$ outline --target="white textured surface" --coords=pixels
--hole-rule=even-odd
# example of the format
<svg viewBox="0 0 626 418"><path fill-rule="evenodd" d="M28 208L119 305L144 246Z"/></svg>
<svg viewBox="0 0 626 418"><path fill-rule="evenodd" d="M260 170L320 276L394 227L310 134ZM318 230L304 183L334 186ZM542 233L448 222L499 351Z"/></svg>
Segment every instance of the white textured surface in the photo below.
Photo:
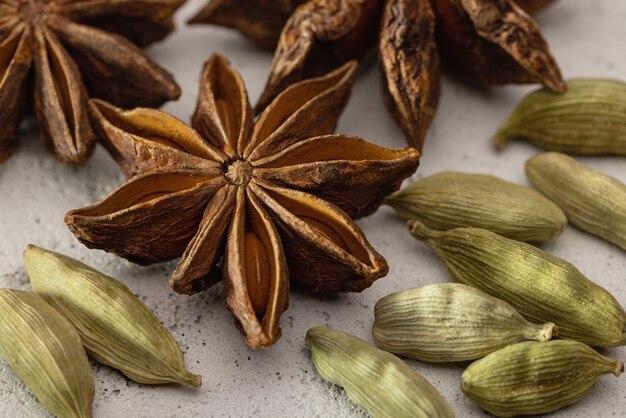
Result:
<svg viewBox="0 0 626 418"><path fill-rule="evenodd" d="M110 368L93 364L96 382L95 417L314 416L318 417L363 416L363 411L351 404L343 391L320 380L302 343L306 332L312 326L326 324L370 340L374 302L393 291L449 280L443 267L430 249L411 238L389 208L383 208L371 217L358 221L373 244L388 260L391 273L363 293L321 298L296 291L291 293L290 308L282 317L283 338L269 351L249 351L225 307L222 284L193 298L177 295L167 287L167 279L175 263L142 268L100 251L89 251L78 243L62 222L66 211L89 204L104 196L123 180L114 162L99 148L87 166L76 169L60 165L45 151L32 127L24 133L21 151L0 168L0 287L29 288L20 254L29 242L73 256L125 282L164 322L184 349L189 369L204 376L204 385L198 390L170 387L152 387L137 385ZM506 87L483 92L446 78L437 118L429 134L418 177L450 169L494 174L527 185L523 170L524 161L539 149L516 142L502 154L496 153L487 139L530 87ZM626 2L611 0L562 0L538 16L540 23L565 76L608 76L626 78ZM241 72L253 99L257 98L269 70L271 55L253 48L232 31L204 26L189 28L182 24L205 0L192 0L178 13L179 30L149 50L149 54L175 74L184 92L180 101L168 104L164 109L188 121L195 105L198 79L202 63L213 51L226 55ZM363 66L337 132L358 135L384 146L399 147L405 143L382 104L378 69L372 56ZM586 275L612 292L621 303L626 305L626 254L617 248L571 227L556 242L546 245L545 249L574 263ZM582 402L552 415L564 417L624 416L626 403L626 379L606 375ZM458 385L463 367L432 365L411 361L410 365L432 382L446 397L459 417L487 415L463 396ZM0 417L42 417L48 415L4 362L0 361ZM624 158L582 158L582 162L626 181ZM626 359L625 348L606 350L605 355Z"/></svg>

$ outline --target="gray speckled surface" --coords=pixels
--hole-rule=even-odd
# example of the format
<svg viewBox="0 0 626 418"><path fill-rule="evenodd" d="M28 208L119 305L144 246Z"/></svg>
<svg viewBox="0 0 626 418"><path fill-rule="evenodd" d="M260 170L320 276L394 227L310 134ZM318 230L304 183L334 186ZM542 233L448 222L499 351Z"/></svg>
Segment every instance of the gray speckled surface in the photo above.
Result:
<svg viewBox="0 0 626 418"><path fill-rule="evenodd" d="M61 165L48 156L32 128L24 131L21 151L0 168L0 287L29 288L20 255L29 242L73 256L125 282L163 321L183 347L189 369L204 376L204 386L198 390L169 387L147 387L130 382L115 370L94 364L96 387L94 417L165 417L288 416L344 417L363 416L363 411L351 404L343 391L322 381L315 371L302 341L308 328L324 323L369 340L375 301L388 293L448 279L442 265L426 246L412 239L388 207L359 222L372 243L389 260L390 274L363 293L321 298L297 291L291 293L290 308L282 317L283 338L269 351L249 351L225 307L222 284L205 293L192 297L178 296L167 287L167 279L175 264L171 263L143 268L100 251L89 251L78 243L66 228L62 219L68 210L98 200L120 183L123 177L107 154L100 148L86 166L75 169ZM505 152L497 154L487 141L497 126L530 87L508 87L481 92L446 77L438 115L429 135L418 177L449 169L489 173L526 185L523 162L539 149L516 142ZM537 17L566 77L607 76L626 78L626 2L611 0L561 0ZM187 28L182 23L206 0L191 0L178 14L179 30L161 43L150 48L148 53L175 74L184 91L180 101L168 104L164 109L187 121L195 106L198 76L203 62L213 51L226 55L241 72L254 101L259 94L269 69L271 55L254 49L232 31L206 27ZM586 275L612 292L621 303L626 305L626 253L602 241L570 227L556 242L546 245L545 249L574 263ZM362 67L350 102L337 131L360 136L379 144L394 147L404 146L403 138L387 114L381 100L378 69L372 56ZM617 417L626 414L626 378L604 377L582 402L552 415L563 417ZM432 382L446 397L459 417L478 417L487 415L463 396L458 388L462 367L433 365L411 361L410 365ZM0 361L0 417L43 417L48 415L4 362ZM581 158L587 164L626 181L624 158ZM608 356L626 358L625 348L604 351Z"/></svg>

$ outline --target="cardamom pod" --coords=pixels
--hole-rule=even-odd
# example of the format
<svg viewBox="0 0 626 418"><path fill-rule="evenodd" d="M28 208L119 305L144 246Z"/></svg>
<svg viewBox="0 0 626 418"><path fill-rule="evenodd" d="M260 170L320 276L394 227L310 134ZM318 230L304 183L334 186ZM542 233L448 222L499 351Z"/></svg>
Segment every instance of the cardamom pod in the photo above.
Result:
<svg viewBox="0 0 626 418"><path fill-rule="evenodd" d="M509 303L528 320L538 323L553 322L558 326L560 336L580 341L594 346L609 347L626 345L626 312L609 292L588 279L570 263L523 242L508 239L484 229L472 228L459 228L444 232L432 230L417 221L409 221L410 233L432 247L444 263L451 277L455 280L474 287Z"/></svg>
<svg viewBox="0 0 626 418"><path fill-rule="evenodd" d="M463 374L461 380L461 389L468 397L490 413L499 417L542 414L554 411L577 402L583 398L602 375L610 373L619 376L624 370L624 362L604 357L583 343L569 340L556 340L545 343L531 342L522 342L497 351L470 365Z"/></svg>
<svg viewBox="0 0 626 418"><path fill-rule="evenodd" d="M92 405L94 394L94 382L90 364L78 334L72 324L48 304L39 296L30 292L10 289L0 289L0 353L14 371L24 382L43 406L56 416L64 418L92 418Z"/></svg>
<svg viewBox="0 0 626 418"><path fill-rule="evenodd" d="M525 340L547 341L558 331L553 323L538 325L528 322L510 305L479 290L463 284L446 283L429 285L388 295L377 302L375 308L375 321L373 327L373 337L379 347L394 354L427 362L449 362L474 360L511 344Z"/></svg>
<svg viewBox="0 0 626 418"><path fill-rule="evenodd" d="M522 139L549 150L564 152L570 154L583 154L587 155L604 154L626 155L626 83L617 80L603 79L576 79L568 81L568 90L562 94L555 94L543 89L532 93L521 102L507 120L501 125L494 138L495 145L499 148L504 148L511 139Z"/></svg>
<svg viewBox="0 0 626 418"><path fill-rule="evenodd" d="M447 402L429 382L394 355L376 348L361 339L327 327L314 327L308 331L305 341L315 365L322 377L332 383L343 387L352 401L367 409L374 418L379 417L422 417L427 418L454 417L452 410Z"/></svg>
<svg viewBox="0 0 626 418"><path fill-rule="evenodd" d="M554 152L550 152L537 155L528 160L525 167L528 179L538 190L558 204L564 211L569 221L574 225L581 229L598 236L626 250L626 185L615 178L594 170L578 162L574 159L566 155Z"/></svg>
<svg viewBox="0 0 626 418"><path fill-rule="evenodd" d="M562 210L549 200L534 190L520 185L514 184L490 175L474 174L455 172L442 172L419 180L387 197L385 202L393 207L404 220L418 220L432 228L446 230L458 227L477 227L487 229L510 238L523 241L546 241L554 239L562 233L566 225L566 218Z"/></svg>
<svg viewBox="0 0 626 418"><path fill-rule="evenodd" d="M134 381L146 384L179 383L197 387L201 386L201 377L185 370L183 354L175 340L146 305L142 302L121 282L103 274L80 262L69 257L31 245L24 252L25 264L33 289L69 320L76 328L88 353L99 362L117 369Z"/></svg>

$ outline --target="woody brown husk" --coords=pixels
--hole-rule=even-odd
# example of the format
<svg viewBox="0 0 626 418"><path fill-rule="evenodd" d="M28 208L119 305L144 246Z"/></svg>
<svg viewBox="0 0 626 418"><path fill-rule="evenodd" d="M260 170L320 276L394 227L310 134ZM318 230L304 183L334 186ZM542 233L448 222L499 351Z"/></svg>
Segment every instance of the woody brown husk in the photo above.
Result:
<svg viewBox="0 0 626 418"><path fill-rule="evenodd" d="M196 23L203 22L234 27L256 42L266 46L274 39L278 39L269 79L256 107L258 112L264 109L281 91L300 80L319 75L352 59L360 59L375 45L376 33L380 33L378 47L382 71L385 102L390 112L405 134L408 144L420 149L435 113L439 95L439 58L440 54L457 75L481 86L512 83L539 83L557 93L566 90L559 69L535 21L527 12L535 12L551 1L543 0L479 0L320 0L281 2L271 6L260 0L247 0L248 7L235 10L230 1L212 0L192 21ZM280 31L279 24L290 7L293 12Z"/></svg>
<svg viewBox="0 0 626 418"><path fill-rule="evenodd" d="M374 250L352 218L369 214L417 168L419 154L413 149L392 150L370 144L359 138L332 134L340 114L348 98L356 64L352 62L322 77L297 83L278 96L255 122L242 80L223 58L215 56L206 64L201 81L201 90L192 128L165 113L147 109L123 110L101 101L91 102L92 119L106 145L126 173L134 176L103 200L91 206L70 212L65 219L72 232L87 246L106 250L145 265L182 256L169 283L178 293L191 294L204 290L220 280L220 270L226 286L227 304L237 319L251 347L269 347L280 337L279 317L286 308L290 279L313 292L361 291L386 274L388 267L383 257Z"/></svg>
<svg viewBox="0 0 626 418"><path fill-rule="evenodd" d="M165 102L179 97L180 91L172 76L143 53L139 47L161 39L174 29L172 15L185 0L148 0L140 2L108 1L7 0L0 2L0 129L0 161L8 159L18 147L17 131L32 85L35 114L41 137L56 158L65 163L82 164L92 152L95 138L87 114L87 101L89 97L99 97L121 106L160 106Z"/></svg>

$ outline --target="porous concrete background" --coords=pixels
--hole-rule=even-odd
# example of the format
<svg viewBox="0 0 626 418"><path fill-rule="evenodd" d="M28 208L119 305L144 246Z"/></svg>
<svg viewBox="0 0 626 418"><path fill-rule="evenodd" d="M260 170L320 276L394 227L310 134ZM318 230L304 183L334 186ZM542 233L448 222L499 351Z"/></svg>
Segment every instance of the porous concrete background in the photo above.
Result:
<svg viewBox="0 0 626 418"><path fill-rule="evenodd" d="M324 382L316 372L303 341L309 327L326 324L369 340L375 302L389 293L449 279L440 261L428 247L409 236L403 223L386 207L358 222L375 248L388 259L390 273L361 294L346 294L323 298L292 290L289 309L282 317L283 336L270 351L249 350L225 306L222 284L192 298L175 294L166 283L175 263L140 267L101 251L87 249L77 242L62 220L67 211L99 200L124 180L111 158L100 147L86 166L74 169L57 163L44 149L30 120L22 135L22 148L10 161L0 166L0 287L30 289L21 255L28 242L73 256L125 282L162 320L183 348L189 369L204 376L204 385L198 390L175 387L152 387L135 384L113 369L93 363L96 386L94 417L359 417L366 413L351 403L342 389ZM446 170L488 173L525 185L523 162L540 149L514 142L507 151L498 154L489 142L490 136L522 96L536 87L508 87L482 91L445 77L438 114L428 136L423 159L415 178ZM537 18L566 77L603 76L626 79L626 2L611 0L560 0ZM206 26L187 27L184 23L206 0L191 0L177 14L178 30L162 42L149 48L147 53L175 74L184 92L181 99L165 106L165 110L187 121L194 110L201 65L213 52L225 55L242 74L253 101L258 97L270 68L271 54L255 49L233 31ZM360 136L383 146L400 147L405 144L400 131L392 122L381 100L380 74L373 55L362 66L352 96L337 132ZM574 263L585 274L611 292L622 304L626 304L626 253L597 238L570 227L559 239L543 248ZM626 415L626 379L610 375L601 379L583 401L552 415L562 417L614 417ZM410 366L424 375L443 394L459 417L479 417L488 415L462 395L458 382L464 367L457 365L432 365L409 360ZM5 363L0 361L0 417L42 417L49 416ZM580 158L591 166L626 181L626 168L623 157ZM603 350L604 355L626 359L626 349Z"/></svg>

